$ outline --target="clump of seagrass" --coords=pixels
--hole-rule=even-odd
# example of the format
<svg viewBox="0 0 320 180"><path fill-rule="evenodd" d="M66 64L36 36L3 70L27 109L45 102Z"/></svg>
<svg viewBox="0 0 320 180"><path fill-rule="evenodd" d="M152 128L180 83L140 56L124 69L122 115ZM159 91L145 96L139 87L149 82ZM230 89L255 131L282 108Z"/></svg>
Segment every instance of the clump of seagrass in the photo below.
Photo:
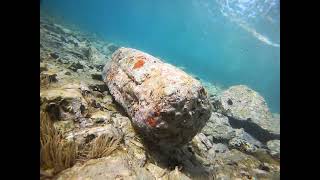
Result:
<svg viewBox="0 0 320 180"><path fill-rule="evenodd" d="M87 158L92 159L99 158L110 155L111 153L119 147L119 144L122 139L122 137L118 137L112 136L105 134L103 134L94 140L90 145L88 149L88 151Z"/></svg>
<svg viewBox="0 0 320 180"><path fill-rule="evenodd" d="M71 167L75 163L77 154L77 145L73 142L68 142L63 138L61 133L54 128L53 123L50 118L47 112L41 112L40 117L40 168L43 170L52 170L52 175L53 175L65 169Z"/></svg>

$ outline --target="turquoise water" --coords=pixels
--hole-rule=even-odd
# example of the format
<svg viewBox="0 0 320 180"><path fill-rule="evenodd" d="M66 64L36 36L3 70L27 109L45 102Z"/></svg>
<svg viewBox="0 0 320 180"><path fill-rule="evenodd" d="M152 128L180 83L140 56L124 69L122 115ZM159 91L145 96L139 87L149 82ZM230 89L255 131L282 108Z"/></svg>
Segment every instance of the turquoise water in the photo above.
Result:
<svg viewBox="0 0 320 180"><path fill-rule="evenodd" d="M259 92L266 100L272 112L280 112L280 9L279 0L157 0L96 0L92 1L84 0L43 0L41 8L53 15L77 25L85 30L99 35L117 44L142 50L155 56L160 57L177 66L183 66L188 71L207 81L220 84L226 87L239 84L244 84Z"/></svg>

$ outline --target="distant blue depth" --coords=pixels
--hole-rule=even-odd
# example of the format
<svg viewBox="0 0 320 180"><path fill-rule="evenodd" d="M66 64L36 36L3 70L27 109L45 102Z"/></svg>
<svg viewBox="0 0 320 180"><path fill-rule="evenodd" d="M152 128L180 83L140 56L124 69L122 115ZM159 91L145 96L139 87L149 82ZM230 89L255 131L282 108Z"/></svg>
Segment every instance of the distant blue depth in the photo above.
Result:
<svg viewBox="0 0 320 180"><path fill-rule="evenodd" d="M70 0L43 0L41 9L55 16L78 26L84 30L95 33L116 44L141 50L166 60L174 65L185 67L187 72L195 74L202 79L228 87L233 85L244 84L257 91L265 98L271 111L280 113L280 48L269 45L258 39L253 32L240 26L237 20L231 20L234 18L245 22L258 33L275 43L280 44L279 5L277 1L241 0L236 1L210 0ZM227 16L223 16L223 11L227 12Z"/></svg>

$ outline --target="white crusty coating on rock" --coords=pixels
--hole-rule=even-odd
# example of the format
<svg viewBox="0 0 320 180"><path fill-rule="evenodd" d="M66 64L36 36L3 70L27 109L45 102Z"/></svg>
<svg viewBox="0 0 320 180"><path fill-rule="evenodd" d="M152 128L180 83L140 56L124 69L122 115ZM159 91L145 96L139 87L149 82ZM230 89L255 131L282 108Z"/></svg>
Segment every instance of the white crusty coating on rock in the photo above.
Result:
<svg viewBox="0 0 320 180"><path fill-rule="evenodd" d="M129 48L119 48L112 56L112 60L108 62L104 68L103 75L103 79L116 101L123 106L126 111L131 118L133 124L146 139L157 145L164 146L177 146L185 144L193 138L201 129L210 117L212 107L207 97L207 94L200 82L181 70L154 57L141 51Z"/></svg>

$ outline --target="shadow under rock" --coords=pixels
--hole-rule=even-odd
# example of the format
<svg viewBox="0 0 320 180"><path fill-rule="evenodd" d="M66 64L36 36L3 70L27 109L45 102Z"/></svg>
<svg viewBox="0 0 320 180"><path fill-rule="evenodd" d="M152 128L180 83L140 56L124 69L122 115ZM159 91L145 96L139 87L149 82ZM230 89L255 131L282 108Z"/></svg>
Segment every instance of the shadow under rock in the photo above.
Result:
<svg viewBox="0 0 320 180"><path fill-rule="evenodd" d="M116 111L119 113L123 116L127 117L131 118L130 117L127 113L125 109L116 101L112 95L111 96L112 100L112 104L116 105L115 106ZM104 83L102 84L96 85L92 85L88 87L91 89L97 89L99 92L104 93L102 92L106 91L110 94L111 94L109 89L107 85Z"/></svg>
<svg viewBox="0 0 320 180"><path fill-rule="evenodd" d="M127 113L125 109L116 101L115 100L113 96L112 95L113 104L114 104L117 111L119 113L123 116L128 117L130 120L130 117Z"/></svg>
<svg viewBox="0 0 320 180"><path fill-rule="evenodd" d="M139 132L135 127L134 129L141 140L141 142L144 146L146 152L147 158L147 162L153 163L160 167L171 171L178 167L179 170L190 178L193 179L212 179L214 171L212 166L203 158L196 154L192 147L190 143L181 147L171 148L165 148L154 144L145 138Z"/></svg>
<svg viewBox="0 0 320 180"><path fill-rule="evenodd" d="M250 119L248 120L239 120L235 118L231 117L228 116L229 122L232 128L233 128L237 129L242 128L258 140L264 144L265 144L270 140L275 140L275 139L279 140L280 138L280 134L276 134L268 131L262 128L256 124L251 121Z"/></svg>

